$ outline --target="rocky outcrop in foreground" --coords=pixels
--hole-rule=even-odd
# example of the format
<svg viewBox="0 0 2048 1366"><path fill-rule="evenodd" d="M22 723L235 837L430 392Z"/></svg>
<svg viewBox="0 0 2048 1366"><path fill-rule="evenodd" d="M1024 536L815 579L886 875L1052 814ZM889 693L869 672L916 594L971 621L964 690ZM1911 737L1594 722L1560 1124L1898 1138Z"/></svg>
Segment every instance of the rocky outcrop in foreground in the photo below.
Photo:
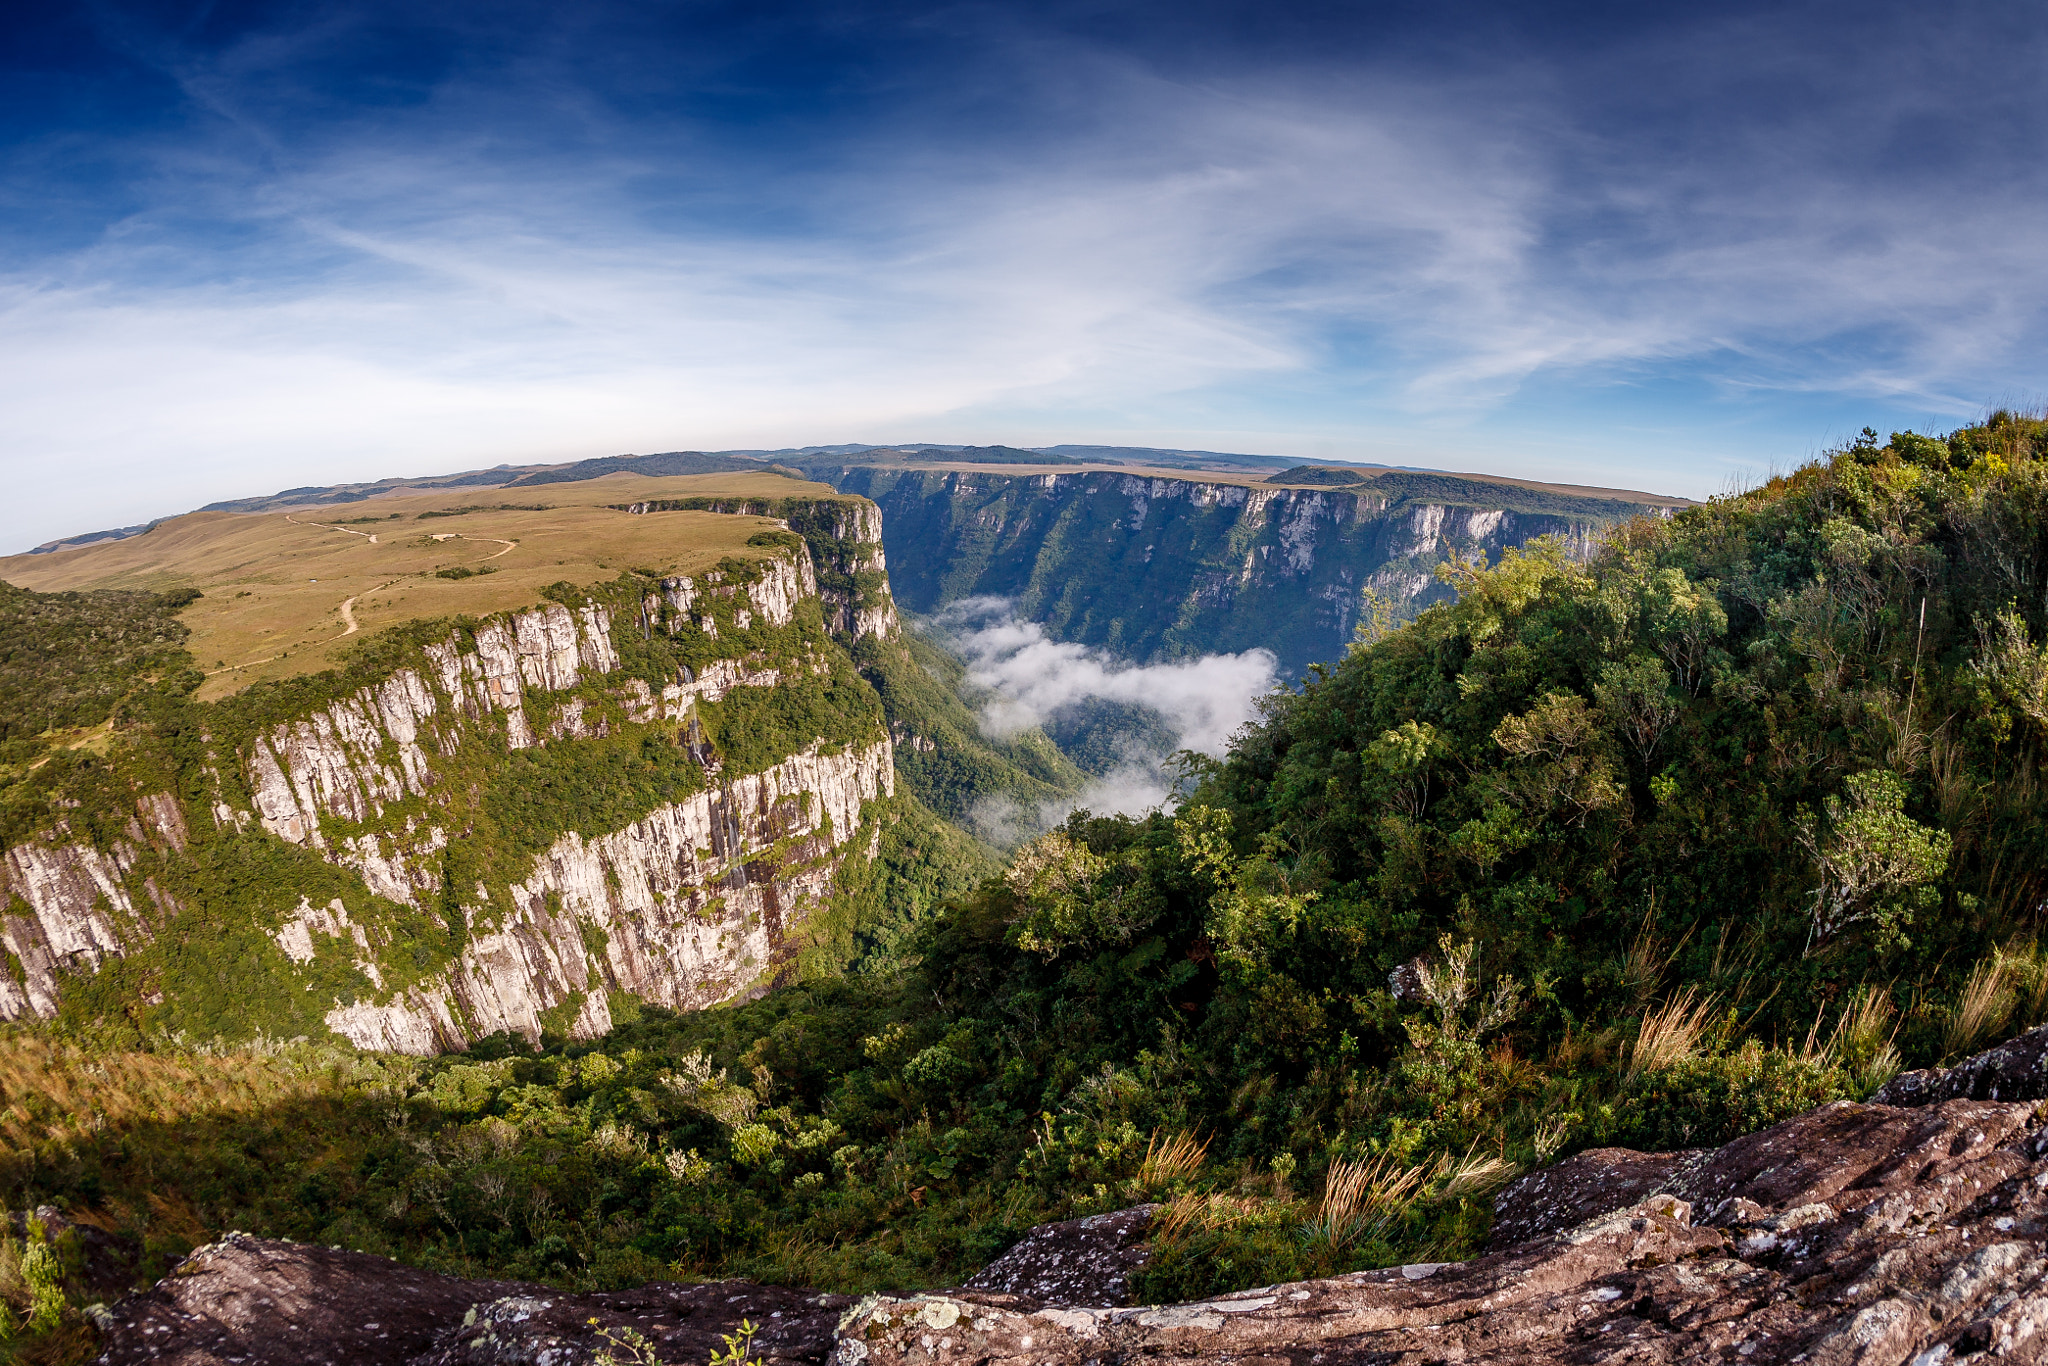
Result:
<svg viewBox="0 0 2048 1366"><path fill-rule="evenodd" d="M1316 1366L1443 1362L1734 1362L1936 1366L1962 1357L2048 1361L2048 1127L2038 1113L2048 1077L2048 1028L1947 1071L1896 1084L1890 1098L1935 1097L1929 1104L1834 1104L1714 1150L1657 1156L1603 1149L1579 1154L1502 1192L1495 1247L1469 1263L1404 1266L1160 1307L1116 1307L1148 1211L1052 1226L957 1292L864 1300L736 1283L586 1295L434 1277L374 1258L237 1236L199 1251L155 1289L122 1302L106 1315L104 1363L406 1363L576 1366L609 1351L617 1361L702 1363L744 1317L759 1325L754 1359L836 1366L1218 1360ZM628 1328L648 1345L640 1356L625 1350ZM1968 1098L1995 1086L2002 1099Z"/></svg>

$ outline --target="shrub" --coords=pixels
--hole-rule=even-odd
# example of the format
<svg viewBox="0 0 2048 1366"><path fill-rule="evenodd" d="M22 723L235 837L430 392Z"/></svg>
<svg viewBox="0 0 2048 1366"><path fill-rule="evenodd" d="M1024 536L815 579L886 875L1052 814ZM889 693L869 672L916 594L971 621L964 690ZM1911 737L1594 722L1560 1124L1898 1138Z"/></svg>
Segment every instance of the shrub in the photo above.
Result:
<svg viewBox="0 0 2048 1366"><path fill-rule="evenodd" d="M1852 1078L1834 1063L1801 1058L1751 1039L1733 1050L1695 1057L1635 1077L1594 1126L1593 1138L1599 1143L1657 1151L1714 1146L1837 1100L1850 1098L1854 1089Z"/></svg>

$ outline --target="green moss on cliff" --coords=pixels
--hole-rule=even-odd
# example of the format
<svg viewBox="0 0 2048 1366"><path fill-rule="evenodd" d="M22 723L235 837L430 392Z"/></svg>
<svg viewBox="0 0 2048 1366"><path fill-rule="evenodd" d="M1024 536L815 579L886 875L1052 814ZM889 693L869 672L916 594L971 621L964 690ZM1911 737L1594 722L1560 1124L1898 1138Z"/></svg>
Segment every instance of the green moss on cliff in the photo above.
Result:
<svg viewBox="0 0 2048 1366"><path fill-rule="evenodd" d="M226 1039L321 1037L328 1033L324 1015L336 1005L385 998L444 968L456 942L436 917L370 894L352 872L329 863L312 852L263 833L204 831L183 856L161 851L148 855L128 880L131 899L150 913L150 930L125 957L107 959L96 972L75 973L67 980L58 1025L74 1035L141 1042L149 1038ZM353 962L355 951L350 939L313 934L311 962L294 963L274 937L303 905L327 910L336 903L370 937L385 980L382 992Z"/></svg>

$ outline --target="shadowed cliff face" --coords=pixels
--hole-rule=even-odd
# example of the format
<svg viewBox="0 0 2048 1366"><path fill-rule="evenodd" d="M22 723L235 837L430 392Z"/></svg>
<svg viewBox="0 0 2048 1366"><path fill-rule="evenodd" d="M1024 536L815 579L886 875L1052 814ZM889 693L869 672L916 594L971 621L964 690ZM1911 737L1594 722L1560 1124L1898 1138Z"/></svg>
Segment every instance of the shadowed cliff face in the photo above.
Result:
<svg viewBox="0 0 2048 1366"><path fill-rule="evenodd" d="M1431 572L1452 551L1496 557L1502 548L1545 535L1560 535L1580 554L1605 525L1652 508L1609 500L1538 498L1560 510L1515 510L1515 488L1502 486L1500 507L1437 502L1401 489L1329 490L1257 487L1101 472L1028 475L849 467L812 473L881 506L894 593L907 608L924 614L966 597L989 595L1014 599L1019 617L1042 623L1055 638L1094 645L1140 661L1266 648L1278 656L1282 678L1299 677L1311 663L1338 658L1349 644L1367 586L1411 612L1450 594ZM1492 486L1445 480L1484 495Z"/></svg>
<svg viewBox="0 0 2048 1366"><path fill-rule="evenodd" d="M210 704L180 702L109 750L102 810L71 800L66 816L0 855L0 937L11 971L0 975L0 1019L53 1018L83 990L115 1008L163 1012L145 1027L286 1035L330 1031L363 1047L431 1054L501 1030L592 1037L610 1030L615 995L690 1010L763 988L788 966L847 860L875 856L880 807L896 791L892 747L879 698L856 674L848 646L898 636L885 582L852 584L879 553L872 506L828 499L809 513L851 537L824 587L808 541L785 532L770 553L686 577L626 577L570 601L481 618L418 624L379 641L365 665Z"/></svg>

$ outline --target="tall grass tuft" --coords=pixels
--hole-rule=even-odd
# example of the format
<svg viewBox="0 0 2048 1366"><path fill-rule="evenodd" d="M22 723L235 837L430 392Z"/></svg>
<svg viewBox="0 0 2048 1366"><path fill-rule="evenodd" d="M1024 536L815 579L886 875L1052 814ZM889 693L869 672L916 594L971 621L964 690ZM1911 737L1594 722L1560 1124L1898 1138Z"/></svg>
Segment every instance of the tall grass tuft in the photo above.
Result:
<svg viewBox="0 0 2048 1366"><path fill-rule="evenodd" d="M1159 1191L1177 1182L1192 1178L1202 1167L1209 1143L1206 1139L1198 1141L1189 1133L1177 1132L1163 1138L1158 1132L1152 1136L1137 1176L1138 1184L1148 1191Z"/></svg>
<svg viewBox="0 0 2048 1366"><path fill-rule="evenodd" d="M1443 1201L1479 1197L1490 1193L1514 1178L1521 1170L1518 1165L1496 1155L1481 1156L1468 1152L1464 1158L1453 1164L1446 1157L1440 1161L1439 1170L1444 1182L1434 1193L1433 1199Z"/></svg>
<svg viewBox="0 0 2048 1366"><path fill-rule="evenodd" d="M1849 1070L1862 1094L1869 1095L1897 1075L1902 1065L1894 1040L1898 1027L1897 1012L1888 991L1865 983L1852 996L1839 1021L1830 1046L1834 1059Z"/></svg>
<svg viewBox="0 0 2048 1366"><path fill-rule="evenodd" d="M1972 970L1950 1019L1944 1042L1947 1056L1952 1059L1968 1054L1981 1039L2004 1023L2017 1003L2009 986L2009 967L2004 953L1994 950L1991 957L1978 963Z"/></svg>
<svg viewBox="0 0 2048 1366"><path fill-rule="evenodd" d="M1695 987L1687 987L1644 1017L1627 1064L1625 1079L1631 1082L1643 1074L1672 1067L1693 1057L1712 1028L1716 1002L1712 995L1702 995Z"/></svg>
<svg viewBox="0 0 2048 1366"><path fill-rule="evenodd" d="M1388 1153L1376 1158L1335 1161L1329 1168L1317 1216L1302 1227L1305 1241L1325 1243L1333 1252L1380 1237L1422 1195L1429 1173L1425 1166L1402 1167Z"/></svg>

